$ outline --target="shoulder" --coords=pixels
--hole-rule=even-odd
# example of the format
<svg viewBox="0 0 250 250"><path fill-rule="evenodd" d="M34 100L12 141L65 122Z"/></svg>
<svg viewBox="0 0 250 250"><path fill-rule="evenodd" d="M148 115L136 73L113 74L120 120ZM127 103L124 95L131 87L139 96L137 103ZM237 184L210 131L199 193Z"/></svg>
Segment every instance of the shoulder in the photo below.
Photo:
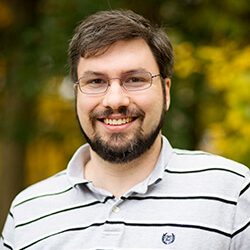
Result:
<svg viewBox="0 0 250 250"><path fill-rule="evenodd" d="M191 151L174 149L170 160L165 169L165 180L168 180L168 183L173 183L174 191L175 193L179 192L181 193L196 194L214 196L235 202L236 202L241 194L245 192L245 190L249 189L250 181L250 170L244 165L229 159L216 155L201 151Z"/></svg>
<svg viewBox="0 0 250 250"><path fill-rule="evenodd" d="M40 197L53 196L53 195L58 193L65 192L70 189L72 188L72 186L68 180L67 177L66 170L64 170L48 178L38 182L28 187L19 193L15 198L12 203L12 207L14 207L18 206L18 205L26 202Z"/></svg>
<svg viewBox="0 0 250 250"><path fill-rule="evenodd" d="M172 167L177 170L184 171L210 171L208 170L226 171L239 176L245 177L249 175L249 168L242 164L224 157L212 154L207 152L201 151L193 151L177 149L173 149L173 155L172 160L173 162Z"/></svg>

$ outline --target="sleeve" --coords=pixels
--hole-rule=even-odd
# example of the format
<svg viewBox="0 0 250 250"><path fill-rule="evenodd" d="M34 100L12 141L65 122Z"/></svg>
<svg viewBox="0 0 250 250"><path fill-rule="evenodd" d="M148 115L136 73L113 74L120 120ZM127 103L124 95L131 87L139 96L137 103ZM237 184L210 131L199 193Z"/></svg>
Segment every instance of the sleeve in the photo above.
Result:
<svg viewBox="0 0 250 250"><path fill-rule="evenodd" d="M232 238L230 250L249 250L250 248L250 171L248 171L245 180L244 185L241 191L240 191L235 214Z"/></svg>
<svg viewBox="0 0 250 250"><path fill-rule="evenodd" d="M0 249L7 250L14 249L14 228L15 230L14 221L14 217L11 212L9 212L6 222L4 226L0 241Z"/></svg>

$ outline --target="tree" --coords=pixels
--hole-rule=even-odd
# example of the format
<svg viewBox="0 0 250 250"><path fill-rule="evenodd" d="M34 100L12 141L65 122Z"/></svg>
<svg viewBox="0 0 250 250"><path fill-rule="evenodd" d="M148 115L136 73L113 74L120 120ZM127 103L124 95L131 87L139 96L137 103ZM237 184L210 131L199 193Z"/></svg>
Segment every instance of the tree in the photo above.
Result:
<svg viewBox="0 0 250 250"><path fill-rule="evenodd" d="M1 97L1 138L0 142L1 150L1 174L0 205L1 203L0 212L6 213L11 200L17 192L24 187L24 166L26 146L35 129L35 115L34 104L40 88L36 81L40 81L37 75L39 68L36 62L37 52L36 48L39 43L39 38L35 29L37 22L37 11L38 1L24 1L20 6L20 1L8 1L10 2L1 1L2 11L5 11L7 21L6 26L2 25L1 30L2 51L1 58L3 70L0 93ZM1 225L4 217L1 214Z"/></svg>
<svg viewBox="0 0 250 250"><path fill-rule="evenodd" d="M165 28L174 44L176 56L176 68L171 90L172 102L170 111L167 115L166 124L163 130L174 146L192 149L201 148L233 158L250 165L249 153L250 146L249 129L249 50L250 34L249 29L250 9L249 0L234 1L230 0L215 1L197 0L172 1L168 0L98 0L94 1L90 0L57 1L51 0L24 1L12 0L0 0L0 37L1 41L0 66L0 106L1 112L0 135L1 160L0 165L0 212L0 228L3 223L11 200L21 189L64 168L72 152L82 141L74 116L74 102L71 97L72 85L68 79L67 58L67 44L77 23L86 16L99 10L122 8L131 9L157 23ZM237 150L233 147L227 145L235 145Z"/></svg>

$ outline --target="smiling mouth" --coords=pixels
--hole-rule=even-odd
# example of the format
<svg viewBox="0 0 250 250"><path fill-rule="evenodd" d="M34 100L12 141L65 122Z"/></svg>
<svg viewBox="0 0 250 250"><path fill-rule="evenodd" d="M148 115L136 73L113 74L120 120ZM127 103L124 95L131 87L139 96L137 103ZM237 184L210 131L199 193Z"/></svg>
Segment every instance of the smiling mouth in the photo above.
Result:
<svg viewBox="0 0 250 250"><path fill-rule="evenodd" d="M137 118L128 117L126 118L112 119L106 118L102 120L103 123L107 125L114 125L118 126L119 125L123 125L131 122Z"/></svg>

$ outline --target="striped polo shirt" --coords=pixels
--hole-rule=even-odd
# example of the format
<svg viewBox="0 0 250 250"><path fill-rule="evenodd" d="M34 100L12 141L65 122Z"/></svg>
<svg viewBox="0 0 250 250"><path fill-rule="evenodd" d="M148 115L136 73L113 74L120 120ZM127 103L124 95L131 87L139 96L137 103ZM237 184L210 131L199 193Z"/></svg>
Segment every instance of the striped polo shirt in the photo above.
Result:
<svg viewBox="0 0 250 250"><path fill-rule="evenodd" d="M0 249L32 250L39 249L54 250L103 249L147 249L210 250L250 250L250 174L248 168L240 164L227 159L200 151L189 151L173 149L165 137L161 137L163 141L161 152L157 163L151 175L119 198L114 197L111 193L96 187L90 182L84 178L84 165L89 159L89 145L84 145L78 149L69 163L67 169L22 191L13 201L1 238Z"/></svg>

